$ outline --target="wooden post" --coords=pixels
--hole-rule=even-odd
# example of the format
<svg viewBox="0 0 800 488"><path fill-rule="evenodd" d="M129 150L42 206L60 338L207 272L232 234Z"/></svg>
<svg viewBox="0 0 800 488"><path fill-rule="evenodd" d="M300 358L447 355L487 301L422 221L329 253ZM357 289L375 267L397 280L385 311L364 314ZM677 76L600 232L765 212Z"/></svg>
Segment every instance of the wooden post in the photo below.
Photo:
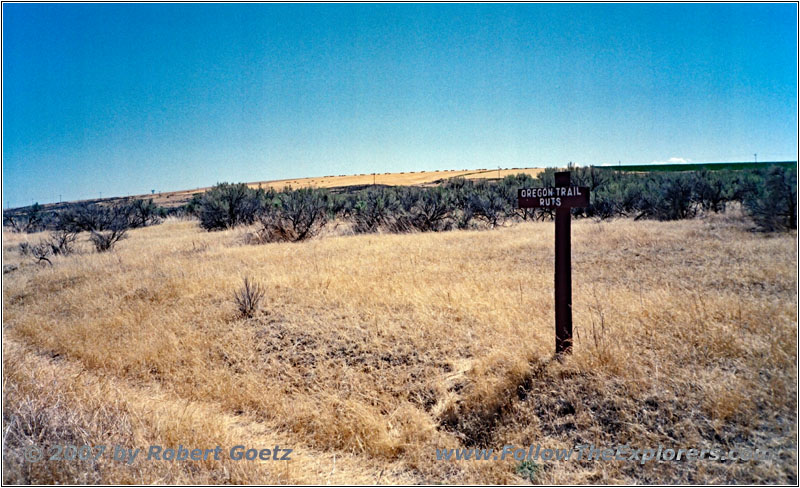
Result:
<svg viewBox="0 0 800 488"><path fill-rule="evenodd" d="M555 271L554 275L555 309L555 346L557 356L571 353L573 344L572 327L571 249L571 207L587 207L590 203L590 187L573 187L570 183L570 172L555 172L555 187L544 188L543 187L518 189L518 208L555 208Z"/></svg>
<svg viewBox="0 0 800 488"><path fill-rule="evenodd" d="M571 262L571 208L567 206L556 207L555 224L555 346L556 354L571 353L572 345L572 311ZM570 172L555 172L555 184L557 188L570 186Z"/></svg>

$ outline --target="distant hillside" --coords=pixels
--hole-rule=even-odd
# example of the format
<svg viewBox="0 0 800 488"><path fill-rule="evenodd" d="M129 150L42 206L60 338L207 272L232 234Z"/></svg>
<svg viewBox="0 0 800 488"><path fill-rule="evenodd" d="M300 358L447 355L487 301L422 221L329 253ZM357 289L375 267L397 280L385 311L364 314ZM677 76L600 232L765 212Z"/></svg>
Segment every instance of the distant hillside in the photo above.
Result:
<svg viewBox="0 0 800 488"><path fill-rule="evenodd" d="M260 181L248 183L251 188L271 188L279 190L287 186L295 188L312 187L344 190L350 187L361 187L375 184L379 185L400 186L426 185L437 184L450 178L461 177L469 179L498 179L512 174L526 173L536 177L544 168L533 168L476 169L364 174L342 175L333 175L316 177ZM629 172L688 171L731 169L736 170L749 169L777 165L788 167L796 167L797 161L779 161L777 162L737 162L613 165L596 167ZM113 203L129 199L153 199L157 205L168 208L178 207L186 203L196 194L204 193L211 187L205 187L188 190L86 200L82 201L88 203ZM45 210L59 210L78 202L73 201L41 205ZM13 214L28 207L5 209L5 213Z"/></svg>
<svg viewBox="0 0 800 488"><path fill-rule="evenodd" d="M459 177L470 179L495 179L518 173L526 173L536 176L544 168L508 168L504 169L490 169L454 170L386 173L328 176L277 180L271 180L248 183L250 187L272 188L279 190L287 186L295 188L311 187L324 188L340 188L378 184L383 185L400 186L433 184L450 178ZM207 191L210 187L187 190L135 195L124 197L112 197L101 199L83 200L88 203L112 203L128 199L148 199L152 198L157 205L169 208L181 206L189 201L193 195ZM43 208L50 210L58 210L78 202L62 202L51 204L42 204ZM21 208L3 210L12 213Z"/></svg>

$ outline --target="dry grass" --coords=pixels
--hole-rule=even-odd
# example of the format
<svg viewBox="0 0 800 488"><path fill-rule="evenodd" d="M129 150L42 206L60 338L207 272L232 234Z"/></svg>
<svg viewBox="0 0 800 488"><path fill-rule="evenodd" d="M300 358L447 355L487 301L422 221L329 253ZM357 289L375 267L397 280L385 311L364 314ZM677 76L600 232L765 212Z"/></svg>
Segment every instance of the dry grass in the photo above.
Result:
<svg viewBox="0 0 800 488"><path fill-rule="evenodd" d="M5 482L86 483L522 483L513 462L436 462L434 448L541 444L560 448L587 441L602 445L630 442L632 446L717 447L748 446L783 450L779 461L654 463L643 466L622 462L544 463L535 481L547 483L713 482L796 483L797 331L796 234L769 237L751 233L729 217L669 223L576 221L573 226L575 354L561 363L552 361L552 223L528 223L492 231L329 237L300 244L240 245L245 229L214 233L201 232L195 222L170 220L159 226L135 230L110 254L85 252L53 259L53 266L39 266L17 252L18 241L37 237L4 234L3 263L18 267L3 276ZM238 443L267 448L279 444L296 449L292 462L135 463L132 467L110 462L82 465L26 464L19 456L25 444L67 442L143 447L152 444L228 447ZM259 313L242 319L232 296L246 274L264 285L266 293Z"/></svg>

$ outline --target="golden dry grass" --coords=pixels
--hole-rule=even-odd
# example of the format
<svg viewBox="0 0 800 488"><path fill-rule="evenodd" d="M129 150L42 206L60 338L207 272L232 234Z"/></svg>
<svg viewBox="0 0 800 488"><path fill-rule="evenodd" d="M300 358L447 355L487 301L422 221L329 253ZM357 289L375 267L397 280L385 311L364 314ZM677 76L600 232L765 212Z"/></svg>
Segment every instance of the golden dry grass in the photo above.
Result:
<svg viewBox="0 0 800 488"><path fill-rule="evenodd" d="M682 222L575 221L573 227L575 354L562 362L552 361L552 223L526 223L492 231L458 231L435 234L335 236L299 244L242 245L244 229L207 234L191 221L170 220L159 226L135 230L109 254L85 252L40 267L17 253L18 242L37 237L4 233L3 263L19 267L3 276L5 482L207 483L522 483L514 462L436 462L435 448L540 444L560 448L587 441L603 446L628 442L635 447L756 447L782 450L778 461L657 463L545 462L535 480L542 483L721 482L796 483L797 306L796 235L765 236L749 232L732 217L716 217ZM102 461L93 465L25 463L18 454L25 442L67 442L144 447L153 444L200 447L279 444L296 449L291 462L119 463ZM232 296L248 275L268 290L260 310L252 319L240 318Z"/></svg>

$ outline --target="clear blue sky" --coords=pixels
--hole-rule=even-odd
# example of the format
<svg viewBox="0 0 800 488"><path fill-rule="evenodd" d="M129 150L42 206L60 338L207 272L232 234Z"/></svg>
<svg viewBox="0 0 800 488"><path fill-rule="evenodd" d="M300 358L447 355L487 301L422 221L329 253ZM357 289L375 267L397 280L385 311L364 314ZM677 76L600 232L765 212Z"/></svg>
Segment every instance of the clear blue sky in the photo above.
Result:
<svg viewBox="0 0 800 488"><path fill-rule="evenodd" d="M194 188L222 181L249 181L335 174L549 165L653 162L680 159L702 161L773 160L797 159L797 13L795 4L574 4L447 5L437 4L193 4L3 4L3 206L66 200Z"/></svg>

